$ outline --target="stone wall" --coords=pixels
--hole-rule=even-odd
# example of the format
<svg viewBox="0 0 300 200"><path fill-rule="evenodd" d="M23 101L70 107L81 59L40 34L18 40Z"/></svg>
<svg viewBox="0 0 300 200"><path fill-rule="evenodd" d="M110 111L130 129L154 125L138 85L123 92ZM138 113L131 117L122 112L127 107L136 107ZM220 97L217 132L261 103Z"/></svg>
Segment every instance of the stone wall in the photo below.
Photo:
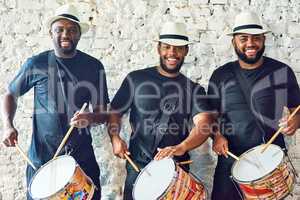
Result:
<svg viewBox="0 0 300 200"><path fill-rule="evenodd" d="M280 60L292 66L298 78L300 78L300 2L296 0L250 0L246 1L234 0L72 0L0 0L0 59L1 63L0 72L0 98L5 92L5 87L15 74L26 58L52 47L47 30L44 25L45 19L53 14L55 8L67 2L76 3L80 8L84 21L89 20L92 29L80 40L79 48L101 60L104 64L107 75L110 99L112 98L127 73L133 70L156 64L158 60L155 41L160 25L167 20L174 20L185 22L192 40L196 43L190 47L190 51L183 69L184 74L205 86L213 70L226 62L235 58L230 43L232 39L224 34L230 30L235 15L243 9L255 10L262 18L267 28L271 29L273 32L267 36L266 49L266 55ZM101 177L103 188L103 199L115 200L121 199L123 182L125 173L123 161L112 156L112 151L109 139L104 126L93 128L94 145L101 170ZM15 148L5 148L0 145L0 200L25 200L25 162ZM19 99L15 122L20 134L19 143L23 149L27 149L30 141L32 104L34 99L31 92ZM211 182L215 160L215 156L210 149L209 142L192 152L195 161L192 167L193 172L205 182L207 189L211 190ZM300 170L300 146L293 144L291 153L296 169ZM298 184L294 192L294 196L288 199L300 199L300 188ZM126 137L130 131L126 122L122 134ZM295 136L294 143L300 142L300 135Z"/></svg>

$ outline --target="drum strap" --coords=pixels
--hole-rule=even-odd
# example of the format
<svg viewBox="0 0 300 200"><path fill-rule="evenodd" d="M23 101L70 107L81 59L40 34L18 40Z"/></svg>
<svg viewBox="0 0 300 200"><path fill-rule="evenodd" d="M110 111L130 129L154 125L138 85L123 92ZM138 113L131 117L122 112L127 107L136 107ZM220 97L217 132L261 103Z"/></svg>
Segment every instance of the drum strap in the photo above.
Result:
<svg viewBox="0 0 300 200"><path fill-rule="evenodd" d="M238 62L234 62L233 69L235 70L233 70L238 81L240 87L249 109L253 115L254 118L257 126L260 130L263 135L262 136L262 140L265 144L265 131L261 122L257 119L256 115L253 111L252 107L251 94L250 86L248 82L244 76L241 72L239 68L240 68ZM259 117L261 121L264 121L260 113L259 116Z"/></svg>

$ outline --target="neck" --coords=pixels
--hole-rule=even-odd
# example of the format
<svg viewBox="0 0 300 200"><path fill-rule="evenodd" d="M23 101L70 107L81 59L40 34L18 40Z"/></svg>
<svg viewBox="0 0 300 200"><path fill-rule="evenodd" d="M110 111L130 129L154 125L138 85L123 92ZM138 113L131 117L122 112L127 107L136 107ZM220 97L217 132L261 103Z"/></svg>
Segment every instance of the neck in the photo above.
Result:
<svg viewBox="0 0 300 200"><path fill-rule="evenodd" d="M73 52L69 54L65 54L56 50L54 50L56 56L60 58L72 58L76 56L77 52L77 50L76 50Z"/></svg>
<svg viewBox="0 0 300 200"><path fill-rule="evenodd" d="M178 76L180 72L175 73L171 73L167 72L164 70L163 70L161 66L158 66L157 69L159 73L163 76L170 78L174 78Z"/></svg>
<svg viewBox="0 0 300 200"><path fill-rule="evenodd" d="M263 57L261 57L257 62L253 64L249 64L239 59L238 61L241 68L246 69L255 69L261 66L262 66L263 62Z"/></svg>

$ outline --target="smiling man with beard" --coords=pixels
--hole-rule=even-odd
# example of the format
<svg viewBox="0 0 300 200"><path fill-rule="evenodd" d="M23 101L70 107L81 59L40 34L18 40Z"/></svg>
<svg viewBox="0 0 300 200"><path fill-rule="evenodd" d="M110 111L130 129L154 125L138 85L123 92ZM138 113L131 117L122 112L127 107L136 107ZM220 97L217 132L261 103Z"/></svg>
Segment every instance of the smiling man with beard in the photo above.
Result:
<svg viewBox="0 0 300 200"><path fill-rule="evenodd" d="M220 130L220 134L214 135L213 149L218 155L218 162L215 171L212 195L212 200L219 200L223 199L238 200L243 199L240 192L231 179L231 169L234 159L226 157L228 150L239 156L246 151L269 140L278 128L279 120L285 127L282 133L286 135L293 135L300 124L300 118L298 114L287 123L286 117L281 119L284 105L292 111L300 104L300 94L298 85L294 74L291 68L285 64L269 57L263 56L265 48L265 34L269 32L263 28L258 17L255 13L249 11L245 11L236 16L234 28L228 35L233 36L232 43L238 58L237 61L227 63L214 71L210 79L208 93L210 106L215 112L219 114ZM273 142L282 148L286 148L282 134Z"/></svg>
<svg viewBox="0 0 300 200"><path fill-rule="evenodd" d="M160 59L160 65L135 71L128 74L112 101L108 126L108 130L110 135L114 154L120 158L124 158L124 154L130 154L134 162L141 168L145 167L153 158L158 159L168 156L174 156L175 161L184 161L189 159L188 151L203 143L209 137L209 131L194 129L189 133L191 119L197 124L204 124L211 123L211 115L205 112L208 108L205 100L202 98L205 94L204 88L184 76L180 71L189 48L188 46L189 42L185 29L185 25L181 23L167 22L162 26L162 30L159 36L157 49ZM129 200L133 199L132 194L133 185L138 175L138 173L127 163L126 167L127 171L124 192L124 199ZM121 127L121 117L130 109L130 122L132 130L129 143L129 150L126 143L119 135ZM194 114L198 114L193 119Z"/></svg>
<svg viewBox="0 0 300 200"><path fill-rule="evenodd" d="M100 175L100 170L95 157L92 145L92 138L89 129L90 125L104 123L106 120L106 106L109 101L108 96L104 68L101 62L91 56L76 49L78 43L82 34L86 33L89 29L89 25L79 21L77 10L74 5L68 4L57 9L56 14L47 21L47 26L54 45L54 50L46 51L30 58L23 64L18 74L10 84L6 95L4 95L2 115L4 127L4 137L3 141L6 146L15 146L18 138L18 132L13 123L14 116L17 106L17 98L23 95L34 87L34 108L33 119L32 138L28 154L35 167L39 168L53 158L57 149L71 125L77 128L72 133L60 154L68 154L75 158L80 167L93 181L96 187L97 187L93 196L93 200L99 200L101 196ZM28 186L35 172L32 167L28 164L26 173ZM80 113L76 112L81 108L84 103L88 103L93 110ZM86 193L82 192L81 194L76 193L77 197L81 199L87 199ZM45 183L43 187L54 187ZM31 199L28 193L26 198ZM76 197L68 196L72 199Z"/></svg>

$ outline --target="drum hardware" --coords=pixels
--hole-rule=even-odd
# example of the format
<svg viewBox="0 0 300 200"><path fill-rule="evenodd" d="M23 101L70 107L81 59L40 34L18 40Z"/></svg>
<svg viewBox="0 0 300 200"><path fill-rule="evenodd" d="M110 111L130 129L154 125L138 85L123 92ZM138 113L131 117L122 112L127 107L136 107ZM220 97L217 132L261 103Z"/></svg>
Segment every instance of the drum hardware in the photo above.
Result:
<svg viewBox="0 0 300 200"><path fill-rule="evenodd" d="M253 181L251 181L250 185L252 186L255 192L257 197L258 197L258 200L264 200L262 199L261 199L258 193L259 192L256 192L255 186Z"/></svg>
<svg viewBox="0 0 300 200"><path fill-rule="evenodd" d="M232 182L239 195L241 199L242 200L244 200L244 198L238 186L234 180L232 175L231 177L230 175L230 179Z"/></svg>
<svg viewBox="0 0 300 200"><path fill-rule="evenodd" d="M292 168L294 174L298 179L299 176L297 171L293 164L289 155L287 149L283 149L284 152L288 160L288 161L290 164Z"/></svg>

